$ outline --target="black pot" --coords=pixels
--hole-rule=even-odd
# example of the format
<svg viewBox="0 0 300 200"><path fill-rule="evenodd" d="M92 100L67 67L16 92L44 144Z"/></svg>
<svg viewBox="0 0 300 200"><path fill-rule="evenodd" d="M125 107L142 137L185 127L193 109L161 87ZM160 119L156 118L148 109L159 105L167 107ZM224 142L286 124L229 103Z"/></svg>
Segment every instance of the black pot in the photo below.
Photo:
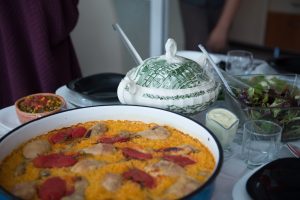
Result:
<svg viewBox="0 0 300 200"><path fill-rule="evenodd" d="M72 90L84 96L85 98L97 101L116 101L118 100L117 93L117 89L120 82L124 77L126 75L115 73L98 73L100 74L96 74L73 80L67 84L67 87Z"/></svg>
<svg viewBox="0 0 300 200"><path fill-rule="evenodd" d="M269 65L279 72L284 73L293 73L300 74L300 56L280 56L280 57L272 59L268 61Z"/></svg>

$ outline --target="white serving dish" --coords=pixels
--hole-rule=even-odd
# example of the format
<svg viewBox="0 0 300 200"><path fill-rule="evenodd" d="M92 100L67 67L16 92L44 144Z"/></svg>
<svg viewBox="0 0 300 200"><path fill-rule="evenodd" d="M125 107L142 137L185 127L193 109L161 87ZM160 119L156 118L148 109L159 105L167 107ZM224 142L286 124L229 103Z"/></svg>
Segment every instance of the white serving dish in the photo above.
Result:
<svg viewBox="0 0 300 200"><path fill-rule="evenodd" d="M200 197L197 195L203 195L203 193L211 195L213 186L213 181L219 172L222 164L222 149L219 143L216 139L214 135L210 133L207 129L197 122L193 120L175 113L160 109L140 106L120 105L109 105L105 106L99 106L79 108L65 111L37 119L19 126L8 133L0 139L0 162L17 147L21 144L37 136L48 132L49 131L83 122L95 120L123 120L142 121L146 123L156 123L160 125L166 125L171 126L188 134L202 142L211 152L215 160L216 164L213 172L210 178L200 188L190 195L191 196Z"/></svg>
<svg viewBox="0 0 300 200"><path fill-rule="evenodd" d="M176 42L172 39L169 38L165 46L167 54L156 57L152 57L145 60L138 66L130 70L121 81L117 91L119 100L122 104L145 105L170 110L177 113L188 115L194 115L204 110L217 99L221 87L219 82L215 80L214 76L206 70L207 61L204 59L202 63L176 55L177 49Z"/></svg>

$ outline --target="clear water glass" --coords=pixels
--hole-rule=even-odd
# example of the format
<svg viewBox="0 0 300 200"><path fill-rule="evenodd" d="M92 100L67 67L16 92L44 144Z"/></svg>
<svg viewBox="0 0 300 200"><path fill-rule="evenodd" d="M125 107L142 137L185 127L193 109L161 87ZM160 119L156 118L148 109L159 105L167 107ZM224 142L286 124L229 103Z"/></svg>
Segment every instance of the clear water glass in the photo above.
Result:
<svg viewBox="0 0 300 200"><path fill-rule="evenodd" d="M252 168L269 162L276 158L276 154L279 152L281 144L280 143L282 131L282 127L275 123L270 121L264 120L249 120L244 123L243 139L242 146L242 157L245 161L248 167Z"/></svg>
<svg viewBox="0 0 300 200"><path fill-rule="evenodd" d="M226 71L227 72L232 75L245 75L250 74L253 70L254 69L253 62L253 55L251 52L243 50L232 50L227 52L227 60L225 69Z"/></svg>

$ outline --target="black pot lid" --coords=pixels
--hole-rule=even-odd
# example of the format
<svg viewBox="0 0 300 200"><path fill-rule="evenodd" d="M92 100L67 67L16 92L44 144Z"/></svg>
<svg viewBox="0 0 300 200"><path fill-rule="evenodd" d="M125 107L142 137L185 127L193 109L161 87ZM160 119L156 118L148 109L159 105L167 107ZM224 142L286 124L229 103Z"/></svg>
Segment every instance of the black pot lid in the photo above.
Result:
<svg viewBox="0 0 300 200"><path fill-rule="evenodd" d="M117 93L117 89L120 82L125 75L116 73L100 73L94 75L88 76L70 81L66 86L71 90L74 91L87 98L96 101L116 101L118 100Z"/></svg>

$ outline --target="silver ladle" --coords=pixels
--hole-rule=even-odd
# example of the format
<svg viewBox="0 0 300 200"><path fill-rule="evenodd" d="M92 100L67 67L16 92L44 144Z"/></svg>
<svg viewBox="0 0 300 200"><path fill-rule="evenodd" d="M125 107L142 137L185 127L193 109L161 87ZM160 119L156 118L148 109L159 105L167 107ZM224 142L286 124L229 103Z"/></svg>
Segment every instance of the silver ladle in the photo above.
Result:
<svg viewBox="0 0 300 200"><path fill-rule="evenodd" d="M212 65L215 70L223 83L227 91L233 96L235 96L235 95L231 89L228 83L218 68L215 63L210 56L204 47L200 44L198 46L204 54L205 54L209 61Z"/></svg>
<svg viewBox="0 0 300 200"><path fill-rule="evenodd" d="M206 56L208 60L213 67L219 77L223 83L225 87L225 88L229 93L231 96L236 97L236 96L233 92L227 81L224 77L222 73L218 67L217 67L215 63L212 59L211 57L206 50L200 43L198 46L200 49ZM234 77L228 74L227 74L231 79L238 83L245 88L250 88L251 86L242 81L241 81Z"/></svg>
<svg viewBox="0 0 300 200"><path fill-rule="evenodd" d="M139 65L143 63L143 61L141 57L136 50L126 35L121 28L118 23L116 23L112 25L113 29L119 33L121 37L121 39L129 51L131 55L137 64Z"/></svg>

